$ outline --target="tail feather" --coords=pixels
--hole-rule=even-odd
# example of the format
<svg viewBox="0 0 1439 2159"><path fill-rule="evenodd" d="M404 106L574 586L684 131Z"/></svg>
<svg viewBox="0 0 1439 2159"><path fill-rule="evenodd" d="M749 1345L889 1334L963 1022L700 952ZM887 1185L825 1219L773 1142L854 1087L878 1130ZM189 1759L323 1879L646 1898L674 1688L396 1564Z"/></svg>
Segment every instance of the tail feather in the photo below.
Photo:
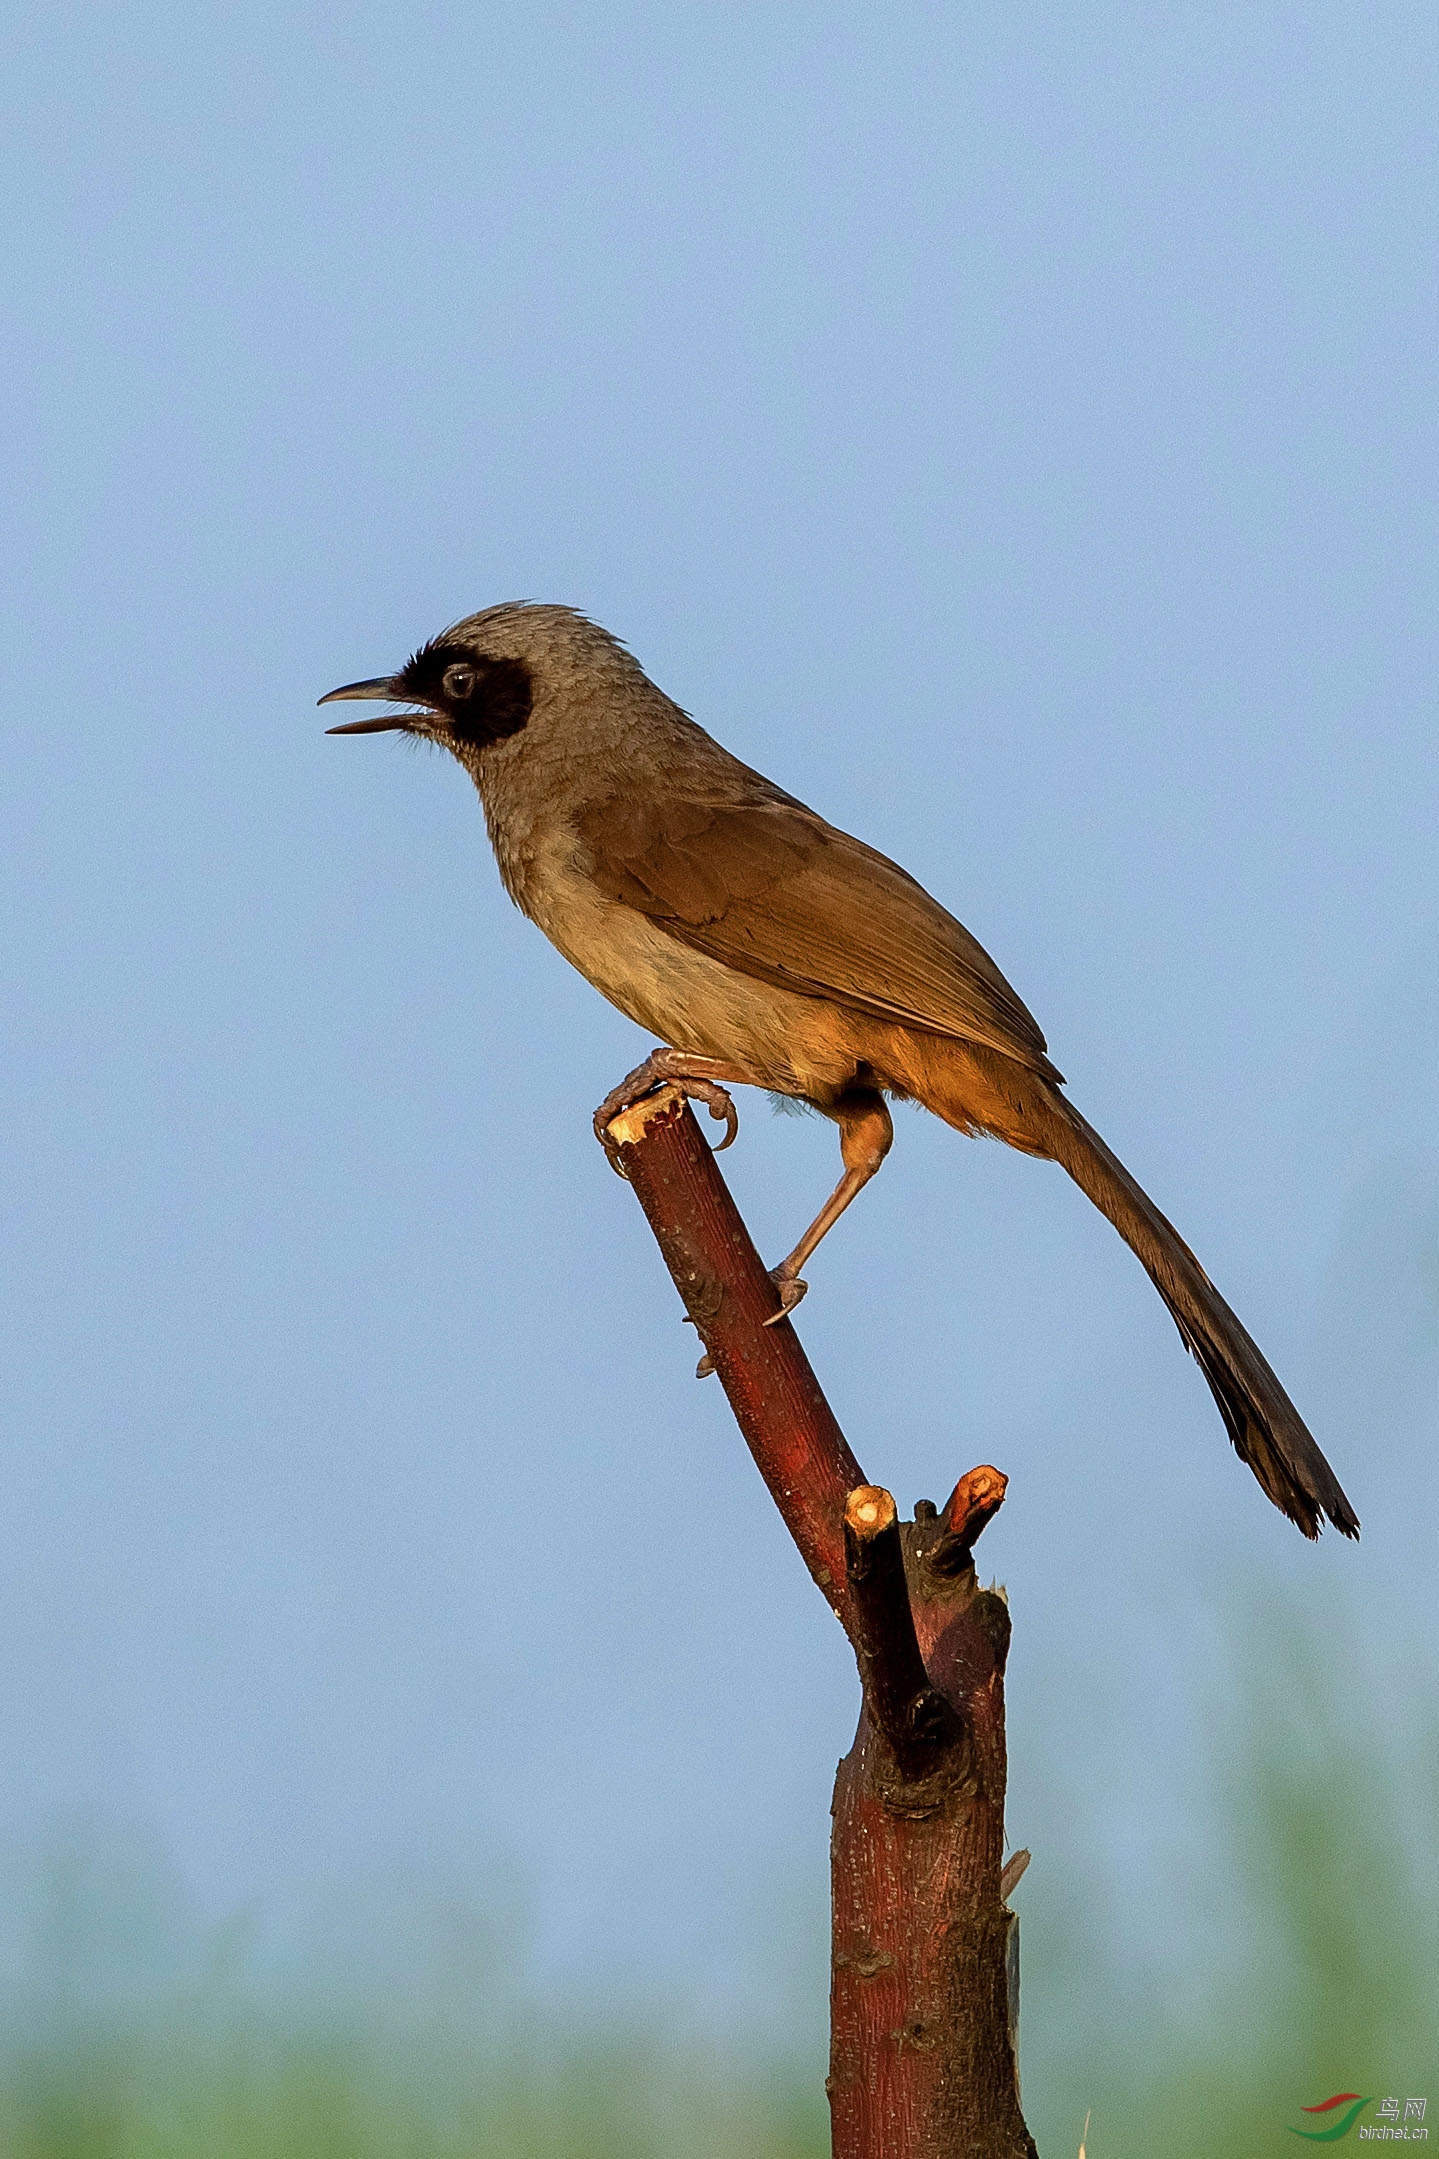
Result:
<svg viewBox="0 0 1439 2159"><path fill-rule="evenodd" d="M1234 1446L1274 1503L1310 1538L1317 1538L1325 1517L1346 1536L1357 1537L1360 1523L1330 1467L1261 1351L1211 1282L1186 1244L1092 1127L1064 1097L1050 1093L1055 1118L1045 1147L1124 1237L1149 1274L1209 1384Z"/></svg>

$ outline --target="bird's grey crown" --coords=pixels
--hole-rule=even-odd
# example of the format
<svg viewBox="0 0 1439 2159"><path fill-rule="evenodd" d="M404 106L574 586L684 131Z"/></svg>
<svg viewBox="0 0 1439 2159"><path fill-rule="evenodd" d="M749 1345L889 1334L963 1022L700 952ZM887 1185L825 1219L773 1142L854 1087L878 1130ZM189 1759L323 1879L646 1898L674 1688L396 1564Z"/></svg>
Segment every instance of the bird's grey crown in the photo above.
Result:
<svg viewBox="0 0 1439 2159"><path fill-rule="evenodd" d="M592 673L597 666L605 672L642 676L643 670L620 639L574 607L530 600L499 603L460 620L442 633L435 643L462 644L487 656L521 660L544 674L567 676Z"/></svg>

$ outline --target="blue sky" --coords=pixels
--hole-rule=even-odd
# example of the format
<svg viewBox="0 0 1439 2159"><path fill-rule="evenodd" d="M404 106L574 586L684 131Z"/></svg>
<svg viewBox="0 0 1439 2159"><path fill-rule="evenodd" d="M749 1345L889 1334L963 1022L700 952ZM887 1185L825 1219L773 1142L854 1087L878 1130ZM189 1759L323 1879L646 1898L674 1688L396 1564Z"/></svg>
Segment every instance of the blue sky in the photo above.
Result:
<svg viewBox="0 0 1439 2159"><path fill-rule="evenodd" d="M719 1967L780 1876L820 1895L829 1780L857 1706L845 1645L783 1538L628 1196L592 1143L589 1110L644 1045L502 900L473 794L448 759L326 739L313 700L492 600L567 600L621 633L660 683L739 754L912 868L985 942L1040 1019L1076 1100L1179 1224L1292 1387L1365 1520L1363 1546L1306 1548L1233 1460L1204 1387L1134 1261L1060 1174L906 1114L886 1173L823 1250L799 1327L862 1463L909 1505L990 1459L1014 1480L986 1554L1014 1597L1011 1833L1036 1848L1028 1910L1085 1838L1141 1931L1191 1793L1193 1724L1235 1593L1276 1587L1318 1631L1359 1606L1419 1644L1435 1639L1436 1150L1434 653L1438 20L1423 6L290 7L15 10L4 34L6 770L0 841L6 1293L0 1643L0 1836L23 1842L55 1820L143 1823L209 1904L412 1859L523 1883L544 1968L578 1977ZM833 1133L752 1102L727 1165L763 1249L784 1251L835 1173Z"/></svg>

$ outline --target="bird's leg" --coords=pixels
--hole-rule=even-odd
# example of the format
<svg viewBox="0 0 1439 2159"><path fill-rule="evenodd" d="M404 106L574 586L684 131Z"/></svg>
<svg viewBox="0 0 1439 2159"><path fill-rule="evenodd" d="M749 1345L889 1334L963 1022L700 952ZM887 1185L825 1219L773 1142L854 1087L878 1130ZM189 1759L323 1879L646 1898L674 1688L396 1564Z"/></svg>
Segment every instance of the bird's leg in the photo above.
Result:
<svg viewBox="0 0 1439 2159"><path fill-rule="evenodd" d="M839 1125L844 1174L827 1202L788 1257L770 1272L780 1296L782 1309L764 1324L771 1326L793 1309L806 1293L807 1285L800 1277L800 1270L835 1222L881 1165L893 1141L893 1123L882 1095L870 1088L847 1089L832 1105L821 1105L825 1113Z"/></svg>
<svg viewBox="0 0 1439 2159"><path fill-rule="evenodd" d="M731 1145L738 1132L738 1114L726 1089L729 1085L754 1083L750 1073L716 1059L682 1052L671 1048L657 1048L606 1097L594 1114L594 1130L608 1150L607 1126L618 1115L665 1082L678 1086L688 1098L703 1102L712 1117L725 1123L726 1132L716 1145L717 1152Z"/></svg>

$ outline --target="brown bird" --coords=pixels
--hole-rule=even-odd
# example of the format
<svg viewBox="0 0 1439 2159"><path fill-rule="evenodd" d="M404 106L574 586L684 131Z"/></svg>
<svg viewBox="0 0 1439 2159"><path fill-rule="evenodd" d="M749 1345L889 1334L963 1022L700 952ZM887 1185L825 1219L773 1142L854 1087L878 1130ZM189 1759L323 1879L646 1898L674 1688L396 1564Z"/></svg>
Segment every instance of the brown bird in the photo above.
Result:
<svg viewBox="0 0 1439 2159"><path fill-rule="evenodd" d="M1360 1525L1337 1480L1268 1363L1181 1238L1067 1097L1038 1025L985 951L961 924L895 863L838 829L728 753L653 684L619 640L567 607L510 602L471 616L422 648L396 675L345 685L321 700L380 699L409 709L330 730L338 734L400 730L443 745L465 766L478 788L503 881L511 897L601 994L664 1043L601 1106L599 1125L662 1081L673 1081L736 1129L727 1087L742 1082L810 1103L838 1125L844 1175L819 1215L773 1275L786 1311L805 1293L801 1267L885 1157L893 1136L885 1095L917 1100L964 1134L985 1134L1061 1165L1135 1250L1204 1373L1234 1446L1272 1500L1311 1538L1325 1518L1352 1537Z"/></svg>

